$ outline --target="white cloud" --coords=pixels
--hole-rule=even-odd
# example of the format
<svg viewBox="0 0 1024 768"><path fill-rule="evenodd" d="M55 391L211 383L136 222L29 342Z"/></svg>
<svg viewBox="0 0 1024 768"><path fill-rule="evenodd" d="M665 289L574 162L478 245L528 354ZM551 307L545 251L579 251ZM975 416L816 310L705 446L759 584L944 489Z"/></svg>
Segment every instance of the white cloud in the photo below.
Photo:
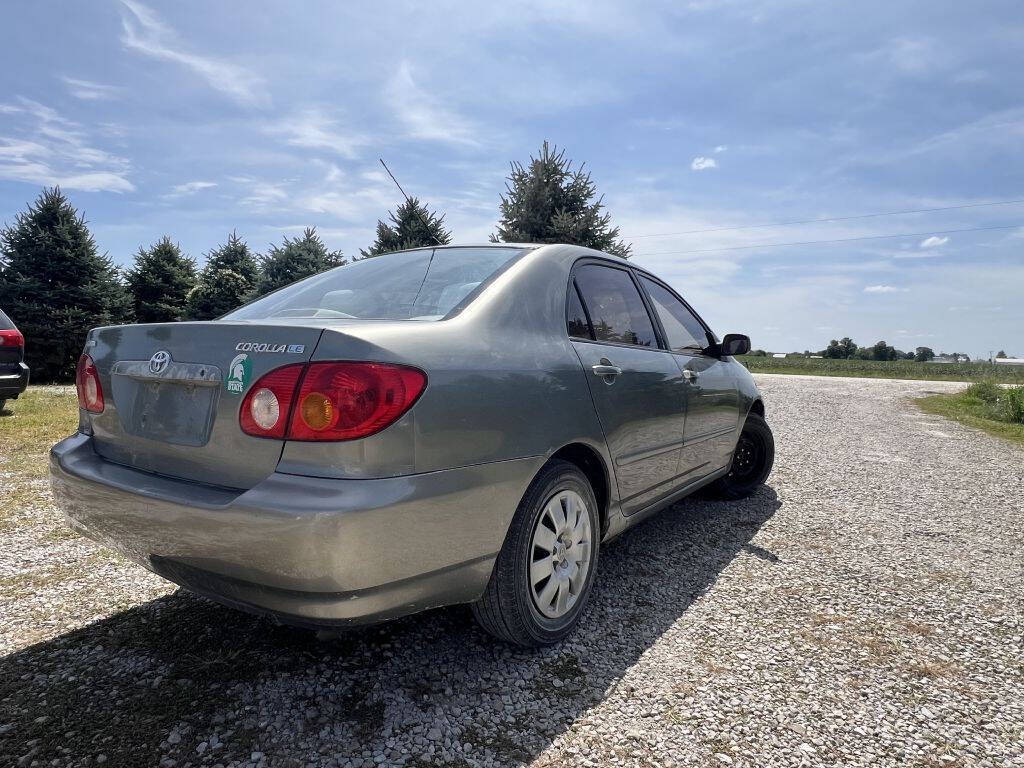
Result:
<svg viewBox="0 0 1024 768"><path fill-rule="evenodd" d="M906 74L915 75L922 75L946 67L948 63L948 52L944 47L929 39L900 37L893 40L882 50L889 63Z"/></svg>
<svg viewBox="0 0 1024 768"><path fill-rule="evenodd" d="M123 15L121 41L128 48L154 58L179 64L201 76L213 88L227 95L242 104L262 106L269 103L269 97L264 88L262 79L243 68L229 62L185 51L180 47L173 30L162 22L153 10L134 0L120 0L129 12Z"/></svg>
<svg viewBox="0 0 1024 768"><path fill-rule="evenodd" d="M337 127L337 122L316 108L307 108L288 118L277 123L269 128L269 133L287 135L286 143L293 146L316 149L325 149L348 159L358 158L358 150L370 142L367 137L357 133L340 131Z"/></svg>
<svg viewBox="0 0 1024 768"><path fill-rule="evenodd" d="M408 138L473 147L480 147L479 129L469 120L429 96L414 80L411 64L403 60L387 87L388 100L397 107L396 116L405 126Z"/></svg>
<svg viewBox="0 0 1024 768"><path fill-rule="evenodd" d="M905 292L909 289L901 288L886 284L877 284L864 287L864 292L869 293L886 293Z"/></svg>
<svg viewBox="0 0 1024 768"><path fill-rule="evenodd" d="M218 186L215 182L197 180L177 185L172 188L172 193L168 196L186 196L194 194L199 191Z"/></svg>
<svg viewBox="0 0 1024 768"><path fill-rule="evenodd" d="M86 80L78 79L65 76L59 77L67 87L70 94L76 98L83 100L100 100L117 98L123 90L119 87L101 84Z"/></svg>
<svg viewBox="0 0 1024 768"><path fill-rule="evenodd" d="M258 209L282 202L288 199L288 194L285 190L285 184L253 180L246 177L233 177L239 183L243 183L245 195L240 201L241 204Z"/></svg>
<svg viewBox="0 0 1024 768"><path fill-rule="evenodd" d="M0 179L23 182L44 186L58 185L67 189L91 191L131 192L136 188L127 178L129 164L127 160L92 145L81 125L65 118L52 108L20 96L17 104L0 104L0 112L14 117L4 123L4 128L28 137L13 135L0 135Z"/></svg>
<svg viewBox="0 0 1024 768"><path fill-rule="evenodd" d="M725 145L719 145L714 148L713 152L717 154L725 151L729 148Z"/></svg>
<svg viewBox="0 0 1024 768"><path fill-rule="evenodd" d="M919 247L924 249L933 248L944 245L949 242L950 238L947 236L930 236L919 243Z"/></svg>
<svg viewBox="0 0 1024 768"><path fill-rule="evenodd" d="M691 170L698 171L715 168L718 166L717 161L713 158L701 156L696 156L691 163Z"/></svg>

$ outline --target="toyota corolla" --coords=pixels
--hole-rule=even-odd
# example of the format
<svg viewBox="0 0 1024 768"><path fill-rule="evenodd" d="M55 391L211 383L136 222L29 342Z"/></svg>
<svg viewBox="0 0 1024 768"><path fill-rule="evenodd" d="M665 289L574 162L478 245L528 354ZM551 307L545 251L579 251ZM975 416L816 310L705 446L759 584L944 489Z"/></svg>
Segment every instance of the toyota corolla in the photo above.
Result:
<svg viewBox="0 0 1024 768"><path fill-rule="evenodd" d="M719 339L681 297L657 276L622 259L572 245L498 245L415 249L363 260L297 282L213 321L105 327L90 331L77 370L80 430L51 449L51 475L55 494L72 526L177 584L230 606L306 626L341 626L379 621L442 605L470 602L479 623L498 638L524 645L553 644L570 632L584 612L604 544L646 517L704 486L729 499L749 495L765 482L775 450L760 394L747 370L732 356L749 351L749 338L734 333Z"/></svg>

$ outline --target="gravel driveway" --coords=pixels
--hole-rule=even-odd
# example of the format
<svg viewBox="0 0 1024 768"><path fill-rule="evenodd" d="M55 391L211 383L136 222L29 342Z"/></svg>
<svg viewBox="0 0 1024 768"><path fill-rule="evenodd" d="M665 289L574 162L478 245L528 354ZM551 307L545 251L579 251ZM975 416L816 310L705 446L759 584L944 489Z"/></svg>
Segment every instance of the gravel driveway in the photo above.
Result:
<svg viewBox="0 0 1024 768"><path fill-rule="evenodd" d="M579 631L560 647L525 653L496 643L475 628L465 609L443 610L324 640L239 614L189 595L81 540L63 535L46 491L4 538L0 565L0 765L477 765L1024 765L1024 629L1024 450L916 410L909 397L960 388L946 383L759 375L779 453L769 487L743 503L686 500L603 550L596 593Z"/></svg>

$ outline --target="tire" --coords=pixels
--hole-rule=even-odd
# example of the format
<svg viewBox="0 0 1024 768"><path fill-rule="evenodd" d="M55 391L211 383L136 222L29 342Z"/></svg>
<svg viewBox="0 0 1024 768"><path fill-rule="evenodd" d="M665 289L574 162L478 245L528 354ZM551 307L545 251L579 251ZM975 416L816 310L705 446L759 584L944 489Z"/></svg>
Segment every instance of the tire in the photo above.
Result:
<svg viewBox="0 0 1024 768"><path fill-rule="evenodd" d="M1 413L4 409L6 404L6 399L0 399L0 411Z"/></svg>
<svg viewBox="0 0 1024 768"><path fill-rule="evenodd" d="M764 418L757 414L749 413L735 449L728 474L717 481L712 487L713 494L721 498L734 500L748 497L764 484L772 469L775 454L774 439L770 428Z"/></svg>
<svg viewBox="0 0 1024 768"><path fill-rule="evenodd" d="M585 475L573 464L555 459L544 466L527 490L518 507L484 594L471 608L475 618L486 631L499 639L525 647L536 647L557 643L573 631L588 601L596 572L600 540L600 520L595 495ZM559 534L556 517L560 510L565 518ZM575 509L576 526L571 525Z"/></svg>

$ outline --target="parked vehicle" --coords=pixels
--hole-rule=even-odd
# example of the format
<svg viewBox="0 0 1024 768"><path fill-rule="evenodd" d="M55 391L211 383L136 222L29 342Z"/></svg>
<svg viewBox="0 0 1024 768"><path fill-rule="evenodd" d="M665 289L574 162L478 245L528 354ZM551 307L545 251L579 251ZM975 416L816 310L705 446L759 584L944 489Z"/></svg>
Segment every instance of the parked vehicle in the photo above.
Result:
<svg viewBox="0 0 1024 768"><path fill-rule="evenodd" d="M29 368L24 361L25 338L6 314L0 309L0 411L4 410L7 400L16 399L26 390L29 380Z"/></svg>
<svg viewBox="0 0 1024 768"><path fill-rule="evenodd" d="M480 623L497 637L527 646L557 642L575 626L590 595L602 545L642 519L705 485L732 499L746 495L766 481L775 449L757 387L733 356L750 350L746 336L728 335L721 341L679 296L656 276L619 258L575 246L502 245L413 249L349 264L286 287L214 321L108 327L90 331L77 373L82 429L51 449L54 494L75 527L175 583L225 604L273 616L282 622L313 626L369 623L446 604L470 603Z"/></svg>

